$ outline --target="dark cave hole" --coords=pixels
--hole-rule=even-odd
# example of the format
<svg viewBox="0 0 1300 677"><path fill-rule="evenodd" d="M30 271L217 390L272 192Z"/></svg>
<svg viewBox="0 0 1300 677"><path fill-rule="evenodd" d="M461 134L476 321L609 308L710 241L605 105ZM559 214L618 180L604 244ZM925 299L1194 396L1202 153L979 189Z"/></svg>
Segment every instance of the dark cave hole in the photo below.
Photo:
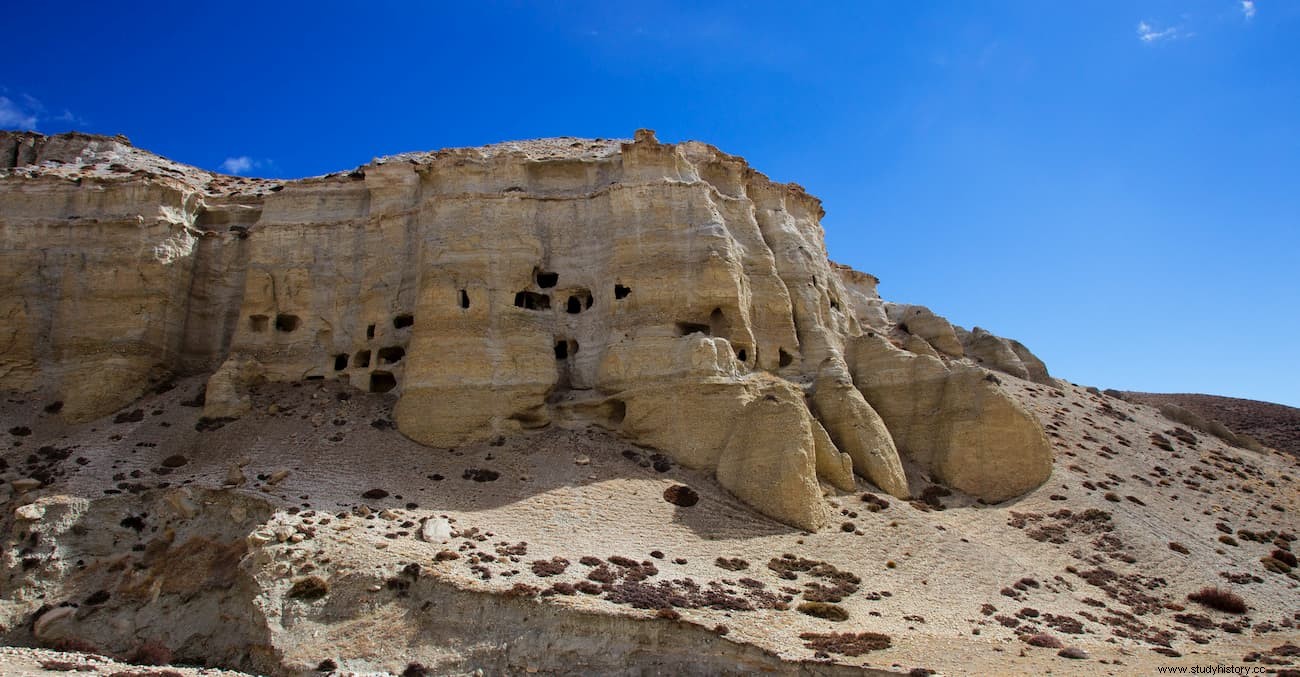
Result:
<svg viewBox="0 0 1300 677"><path fill-rule="evenodd" d="M470 301L466 290L462 288L459 292L459 304L460 308L464 309L468 309L470 306Z"/></svg>
<svg viewBox="0 0 1300 677"><path fill-rule="evenodd" d="M573 340L569 340L557 339L554 346L554 351L556 359L565 359L576 354L579 349L579 345L577 341Z"/></svg>
<svg viewBox="0 0 1300 677"><path fill-rule="evenodd" d="M371 324L367 327L366 333L367 339L374 339L376 326L377 325Z"/></svg>
<svg viewBox="0 0 1300 677"><path fill-rule="evenodd" d="M739 348L736 352L737 359L741 362L747 362L747 351L743 348Z"/></svg>
<svg viewBox="0 0 1300 677"><path fill-rule="evenodd" d="M265 332L269 325L269 318L265 315L253 315L249 317L249 325L251 330L255 332Z"/></svg>
<svg viewBox="0 0 1300 677"><path fill-rule="evenodd" d="M356 353L353 358L352 365L355 368L364 368L369 366L370 362L371 354L369 350L361 350Z"/></svg>
<svg viewBox="0 0 1300 677"><path fill-rule="evenodd" d="M554 288L558 282L558 273L550 272L538 272L536 275L536 281L539 288Z"/></svg>
<svg viewBox="0 0 1300 677"><path fill-rule="evenodd" d="M620 300L626 298L630 294L631 290L629 287L624 286L620 284L616 284L614 288L615 292L615 298Z"/></svg>
<svg viewBox="0 0 1300 677"><path fill-rule="evenodd" d="M396 379L393 374L385 371L373 371L370 376L369 391L376 393L383 393L391 391L396 387L397 383Z"/></svg>
<svg viewBox="0 0 1300 677"><path fill-rule="evenodd" d="M778 348L779 358L779 367L785 367L793 363L793 357L782 348Z"/></svg>
<svg viewBox="0 0 1300 677"><path fill-rule="evenodd" d="M400 314L393 318L393 325L395 329L401 329L411 327L414 322L414 317L410 314Z"/></svg>
<svg viewBox="0 0 1300 677"><path fill-rule="evenodd" d="M346 369L348 365L349 357L347 354L339 354L334 357L334 371L340 371Z"/></svg>
<svg viewBox="0 0 1300 677"><path fill-rule="evenodd" d="M291 332L297 329L300 325L300 318L294 315L288 314L278 314L275 319L275 327L277 331L284 332Z"/></svg>
<svg viewBox="0 0 1300 677"><path fill-rule="evenodd" d="M400 346L390 346L379 349L377 356L380 364L392 364L401 361L405 354L404 348Z"/></svg>
<svg viewBox="0 0 1300 677"><path fill-rule="evenodd" d="M514 306L531 310L544 310L550 308L550 297L547 295L526 291L521 291L516 294L514 301Z"/></svg>
<svg viewBox="0 0 1300 677"><path fill-rule="evenodd" d="M676 325L679 336L685 336L694 333L700 333L706 336L711 336L711 328L707 325L694 323L678 322Z"/></svg>

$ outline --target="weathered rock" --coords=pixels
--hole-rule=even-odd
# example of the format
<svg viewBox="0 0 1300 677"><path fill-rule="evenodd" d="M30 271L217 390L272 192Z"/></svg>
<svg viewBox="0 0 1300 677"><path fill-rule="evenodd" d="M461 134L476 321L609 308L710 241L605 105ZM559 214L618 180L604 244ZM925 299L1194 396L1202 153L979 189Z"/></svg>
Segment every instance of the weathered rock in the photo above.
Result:
<svg viewBox="0 0 1300 677"><path fill-rule="evenodd" d="M851 458L854 470L891 495L905 499L910 496L907 480L894 442L880 417L855 387L843 360L828 357L823 363L815 381L811 400L817 417L825 427L837 448Z"/></svg>
<svg viewBox="0 0 1300 677"><path fill-rule="evenodd" d="M877 289L880 280L874 276L831 261L832 270L837 276L842 286L844 294L842 298L851 313L864 328L886 329L891 325L885 309L885 303L880 299Z"/></svg>
<svg viewBox="0 0 1300 677"><path fill-rule="evenodd" d="M1029 380L1029 372L1020 357L1012 347L1009 341L994 335L979 327L975 327L967 335L964 341L968 355L990 368L1023 379Z"/></svg>
<svg viewBox="0 0 1300 677"><path fill-rule="evenodd" d="M424 522L421 527L419 533L420 540L430 543L445 543L451 540L452 536L452 530L449 521L445 518L440 517L430 519Z"/></svg>
<svg viewBox="0 0 1300 677"><path fill-rule="evenodd" d="M955 357L961 357L964 353L963 346L958 340L953 327L946 319L937 315L924 306L910 305L886 304L889 319L909 333L924 339L939 352Z"/></svg>
<svg viewBox="0 0 1300 677"><path fill-rule="evenodd" d="M251 409L251 400L247 388L262 378L263 368L259 362L245 355L236 355L226 360L221 366L208 380L203 411L203 416L210 419L235 418L242 416Z"/></svg>
<svg viewBox="0 0 1300 677"><path fill-rule="evenodd" d="M1055 381L1050 375L1044 363L1019 342L994 335L982 328L976 327L969 332L960 335L967 354L985 366L1017 377L1053 387L1057 385Z"/></svg>
<svg viewBox="0 0 1300 677"><path fill-rule="evenodd" d="M829 435L822 424L814 418L811 426L814 439L814 449L817 475L837 489L847 492L856 491L856 483L853 476L853 461L849 455L841 452L836 448Z"/></svg>
<svg viewBox="0 0 1300 677"><path fill-rule="evenodd" d="M1046 481L1052 466L1052 447L1038 421L988 379L986 371L967 365L947 366L936 358L916 355L895 347L878 334L867 334L850 341L848 360L855 384L886 424L900 452L911 458L944 484L990 502L1001 501L1024 493Z"/></svg>
<svg viewBox="0 0 1300 677"><path fill-rule="evenodd" d="M375 161L355 171L289 182L224 177L165 160L108 137L0 134L0 148L13 147L14 167L0 172L0 315L0 386L66 402L62 416L80 420L119 409L164 374L209 373L204 416L216 420L241 416L252 406L247 389L253 382L329 378L396 397L392 416L403 435L429 446L460 446L558 423L599 424L695 469L717 472L718 480L774 519L811 529L825 521L819 478L845 491L854 485L843 458L894 495L907 495L896 456L879 421L839 375L824 385L846 395L843 403L823 396L824 432L809 412L801 389L865 327L890 324L872 276L828 262L821 226L822 204L796 184L776 184L738 159L703 143L662 144L643 129L631 141L550 139L412 154ZM908 329L951 358L963 355L951 324L918 305L905 312ZM308 421L323 426L328 417L314 410ZM235 467L227 483L246 481ZM785 437L761 439L755 429Z"/></svg>
<svg viewBox="0 0 1300 677"><path fill-rule="evenodd" d="M719 484L759 511L801 528L815 531L829 523L830 515L817 483L811 418L799 391L782 383L772 383L746 405L734 422L734 427L718 459L716 473Z"/></svg>
<svg viewBox="0 0 1300 677"><path fill-rule="evenodd" d="M34 490L43 485L42 481L34 478L19 478L11 481L11 485L15 493L20 494Z"/></svg>

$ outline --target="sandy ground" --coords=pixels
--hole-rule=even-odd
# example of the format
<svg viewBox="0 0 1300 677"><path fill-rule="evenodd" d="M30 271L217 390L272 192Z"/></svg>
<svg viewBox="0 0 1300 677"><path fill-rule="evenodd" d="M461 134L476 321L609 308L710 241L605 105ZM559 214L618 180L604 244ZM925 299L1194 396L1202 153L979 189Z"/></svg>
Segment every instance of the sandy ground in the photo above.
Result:
<svg viewBox="0 0 1300 677"><path fill-rule="evenodd" d="M330 381L262 386L255 394L255 414L210 431L195 431L199 409L181 405L202 388L199 378L140 401L121 418L68 427L37 404L10 396L0 409L5 429L27 427L30 434L10 435L5 480L30 475L29 454L45 445L72 450L67 460L40 465L53 473L50 485L35 491L95 498L176 486L221 488L237 463L247 481L228 491L251 492L280 506L266 530L300 535L260 546L275 553L284 587L307 576L392 580L413 562L439 583L472 589L536 596L537 603L635 616L649 623L689 623L715 630L721 643L749 643L793 661L831 662L903 671L923 668L945 674L1149 674L1159 666L1244 665L1246 655L1300 642L1300 585L1294 576L1265 570L1259 559L1278 547L1271 540L1297 531L1300 502L1294 458L1232 449L1205 435L1181 436L1155 410L1069 387L1062 392L1003 376L1004 384L1047 424L1057 449L1056 471L1044 486L1017 500L989 507L957 494L909 504L884 495L860 479L857 493L830 496L842 525L811 535L756 515L701 473L654 460L653 454L600 429L552 429L455 450L425 448L406 440L388 424L393 397L360 393ZM343 625L298 619L286 660L306 667L330 656ZM813 649L802 633L876 632L889 636L891 646L856 657ZM1244 616L1204 609L1185 597L1207 585L1233 590L1250 605ZM1075 660L1023 640L1042 632L1087 655ZM796 610L814 598L846 611L848 620L826 620ZM454 533L444 544L418 538L424 522L446 517ZM686 484L700 495L688 508L665 501L666 488ZM29 674L34 658L5 653L4 674ZM679 592L678 619L656 617L658 600ZM588 595L556 583L599 585L595 577L616 586ZM1239 531L1275 534L1264 543L1240 537ZM161 461L178 454L186 463L168 472ZM912 470L917 493L929 484ZM392 592L374 584L376 598Z"/></svg>

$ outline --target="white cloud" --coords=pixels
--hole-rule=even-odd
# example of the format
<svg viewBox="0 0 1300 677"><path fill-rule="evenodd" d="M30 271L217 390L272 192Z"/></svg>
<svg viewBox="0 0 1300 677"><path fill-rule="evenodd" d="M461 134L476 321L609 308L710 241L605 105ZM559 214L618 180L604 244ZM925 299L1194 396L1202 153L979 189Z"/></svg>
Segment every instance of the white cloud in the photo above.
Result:
<svg viewBox="0 0 1300 677"><path fill-rule="evenodd" d="M1241 0L1241 10L1247 20L1254 17L1256 9L1254 0Z"/></svg>
<svg viewBox="0 0 1300 677"><path fill-rule="evenodd" d="M220 166L222 170L228 173L237 175L245 173L261 164L248 156L239 156L237 157L229 157L222 162Z"/></svg>
<svg viewBox="0 0 1300 677"><path fill-rule="evenodd" d="M32 110L30 106L23 106L4 96L0 96L0 128L31 130L36 130L38 120L37 111Z"/></svg>
<svg viewBox="0 0 1300 677"><path fill-rule="evenodd" d="M1170 27L1163 30L1157 30L1150 24L1144 21L1140 21L1137 27L1137 34L1140 40L1147 43L1152 43L1168 39L1174 39L1184 36L1178 27Z"/></svg>

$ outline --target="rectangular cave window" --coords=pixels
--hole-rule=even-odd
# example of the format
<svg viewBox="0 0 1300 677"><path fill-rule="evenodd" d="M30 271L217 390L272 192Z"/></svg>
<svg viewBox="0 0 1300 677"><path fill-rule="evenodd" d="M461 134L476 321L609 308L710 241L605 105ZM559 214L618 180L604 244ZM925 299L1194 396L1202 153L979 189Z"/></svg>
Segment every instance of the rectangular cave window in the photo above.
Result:
<svg viewBox="0 0 1300 677"><path fill-rule="evenodd" d="M554 288L558 282L558 273L550 272L542 272L538 271L536 275L536 279L537 283L540 288Z"/></svg>
<svg viewBox="0 0 1300 677"><path fill-rule="evenodd" d="M401 346L391 346L382 348L378 351L377 356L380 364L392 364L398 362L403 359L405 352Z"/></svg>
<svg viewBox="0 0 1300 677"><path fill-rule="evenodd" d="M275 319L275 327L277 331L288 333L297 329L300 325L300 318L295 315L287 314L278 314Z"/></svg>
<svg viewBox="0 0 1300 677"><path fill-rule="evenodd" d="M347 368L349 359L348 354L339 354L334 357L334 371L341 371Z"/></svg>
<svg viewBox="0 0 1300 677"><path fill-rule="evenodd" d="M386 393L396 388L397 382L393 374L385 371L375 371L370 374L369 391L376 393Z"/></svg>
<svg viewBox="0 0 1300 677"><path fill-rule="evenodd" d="M581 302L577 296L569 296L566 306L566 312L570 314L576 314L580 313L582 309Z"/></svg>
<svg viewBox="0 0 1300 677"><path fill-rule="evenodd" d="M269 317L265 315L251 315L249 318L249 327L254 332L264 332L268 329L269 323Z"/></svg>
<svg viewBox="0 0 1300 677"><path fill-rule="evenodd" d="M409 314L400 314L393 318L393 325L395 329L401 329L413 326L414 320L413 315Z"/></svg>
<svg viewBox="0 0 1300 677"><path fill-rule="evenodd" d="M700 333L706 336L711 336L711 330L709 326L703 324L679 322L676 325L679 336L686 336L693 333Z"/></svg>
<svg viewBox="0 0 1300 677"><path fill-rule="evenodd" d="M373 339L375 335L376 326L375 324L371 324L367 326L366 335L367 339Z"/></svg>
<svg viewBox="0 0 1300 677"><path fill-rule="evenodd" d="M370 363L371 353L369 350L361 350L354 355L352 364L354 368L363 368L368 367Z"/></svg>
<svg viewBox="0 0 1300 677"><path fill-rule="evenodd" d="M626 298L630 293L630 288L617 283L614 288L615 292L615 298L620 300Z"/></svg>
<svg viewBox="0 0 1300 677"><path fill-rule="evenodd" d="M554 355L557 360L568 358L568 346L566 341L562 340L557 340L554 345Z"/></svg>
<svg viewBox="0 0 1300 677"><path fill-rule="evenodd" d="M470 306L470 301L466 289L461 289L458 294L459 298L459 307L463 309L468 309Z"/></svg>
<svg viewBox="0 0 1300 677"><path fill-rule="evenodd" d="M547 295L526 291L521 291L516 294L514 301L514 306L532 310L544 310L550 308L550 297Z"/></svg>

